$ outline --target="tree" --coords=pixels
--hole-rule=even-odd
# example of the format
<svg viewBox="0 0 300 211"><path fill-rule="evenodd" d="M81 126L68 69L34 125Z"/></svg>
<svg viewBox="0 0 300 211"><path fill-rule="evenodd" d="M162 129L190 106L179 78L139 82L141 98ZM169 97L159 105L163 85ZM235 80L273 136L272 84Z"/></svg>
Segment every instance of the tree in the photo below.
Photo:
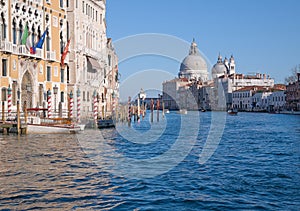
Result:
<svg viewBox="0 0 300 211"><path fill-rule="evenodd" d="M297 81L297 73L300 73L300 63L297 67L297 65L293 68L291 70L292 75L291 73L291 75L285 78L285 83L287 84L292 83L296 81Z"/></svg>

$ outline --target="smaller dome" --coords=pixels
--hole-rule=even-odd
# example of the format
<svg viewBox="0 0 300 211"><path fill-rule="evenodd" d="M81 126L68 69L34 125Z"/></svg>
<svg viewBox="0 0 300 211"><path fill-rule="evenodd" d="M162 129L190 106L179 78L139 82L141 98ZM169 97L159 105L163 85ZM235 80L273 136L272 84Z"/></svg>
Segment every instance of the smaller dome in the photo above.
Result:
<svg viewBox="0 0 300 211"><path fill-rule="evenodd" d="M214 65L212 69L212 74L222 74L227 73L227 66L226 68L225 64L221 63L218 63Z"/></svg>

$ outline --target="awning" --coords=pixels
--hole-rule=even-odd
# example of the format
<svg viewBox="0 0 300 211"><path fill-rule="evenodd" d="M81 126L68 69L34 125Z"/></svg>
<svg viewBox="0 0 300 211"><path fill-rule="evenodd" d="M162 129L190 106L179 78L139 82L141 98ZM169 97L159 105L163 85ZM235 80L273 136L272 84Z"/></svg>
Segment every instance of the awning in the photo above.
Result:
<svg viewBox="0 0 300 211"><path fill-rule="evenodd" d="M96 59L89 57L87 57L87 71L93 73L97 72L97 70L100 70L100 65Z"/></svg>

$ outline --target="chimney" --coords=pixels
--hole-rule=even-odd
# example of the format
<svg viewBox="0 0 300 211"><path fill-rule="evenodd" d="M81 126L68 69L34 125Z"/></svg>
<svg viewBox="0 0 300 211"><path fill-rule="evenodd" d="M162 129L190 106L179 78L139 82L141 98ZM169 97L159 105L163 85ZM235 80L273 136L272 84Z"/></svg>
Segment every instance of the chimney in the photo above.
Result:
<svg viewBox="0 0 300 211"><path fill-rule="evenodd" d="M263 79L266 79L266 74L263 74Z"/></svg>

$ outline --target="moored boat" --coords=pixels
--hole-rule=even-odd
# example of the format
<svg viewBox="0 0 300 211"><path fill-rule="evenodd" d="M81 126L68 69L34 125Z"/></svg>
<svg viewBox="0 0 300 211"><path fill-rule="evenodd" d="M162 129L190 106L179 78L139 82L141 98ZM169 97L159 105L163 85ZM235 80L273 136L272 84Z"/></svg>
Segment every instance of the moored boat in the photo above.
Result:
<svg viewBox="0 0 300 211"><path fill-rule="evenodd" d="M115 123L113 119L100 119L97 121L98 127L99 129L106 128L108 128L115 127Z"/></svg>

